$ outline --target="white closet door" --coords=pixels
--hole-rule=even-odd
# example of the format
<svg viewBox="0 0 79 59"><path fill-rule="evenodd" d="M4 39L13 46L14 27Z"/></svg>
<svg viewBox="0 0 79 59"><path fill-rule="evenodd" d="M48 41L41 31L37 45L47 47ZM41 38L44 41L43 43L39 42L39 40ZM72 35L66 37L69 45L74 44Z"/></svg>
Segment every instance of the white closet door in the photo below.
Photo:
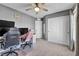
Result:
<svg viewBox="0 0 79 59"><path fill-rule="evenodd" d="M42 38L42 21L41 20L37 20L36 22L35 20L35 26L36 38Z"/></svg>
<svg viewBox="0 0 79 59"><path fill-rule="evenodd" d="M57 17L48 19L48 41L52 42L57 43L68 45L69 45L69 16L59 16L61 17Z"/></svg>

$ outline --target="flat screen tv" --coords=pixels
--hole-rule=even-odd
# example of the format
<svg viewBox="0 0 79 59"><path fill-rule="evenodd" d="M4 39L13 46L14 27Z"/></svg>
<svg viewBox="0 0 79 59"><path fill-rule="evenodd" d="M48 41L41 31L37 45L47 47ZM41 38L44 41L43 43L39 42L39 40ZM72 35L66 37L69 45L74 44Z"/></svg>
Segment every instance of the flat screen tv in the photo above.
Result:
<svg viewBox="0 0 79 59"><path fill-rule="evenodd" d="M28 32L28 28L19 28L19 30L21 34L22 35Z"/></svg>
<svg viewBox="0 0 79 59"><path fill-rule="evenodd" d="M0 20L0 36L4 36L2 35L9 31L10 28L13 27L14 27L15 23L16 22L10 21Z"/></svg>
<svg viewBox="0 0 79 59"><path fill-rule="evenodd" d="M4 28L0 27L0 36L4 36L2 35L9 31L10 28Z"/></svg>
<svg viewBox="0 0 79 59"><path fill-rule="evenodd" d="M15 23L16 22L10 21L0 20L0 27L14 27Z"/></svg>

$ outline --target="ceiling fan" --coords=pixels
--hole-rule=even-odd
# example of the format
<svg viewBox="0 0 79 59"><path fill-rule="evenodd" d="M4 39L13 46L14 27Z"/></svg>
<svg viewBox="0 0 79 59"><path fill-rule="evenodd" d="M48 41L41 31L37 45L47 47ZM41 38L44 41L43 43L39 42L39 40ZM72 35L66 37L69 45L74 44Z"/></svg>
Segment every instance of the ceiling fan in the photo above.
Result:
<svg viewBox="0 0 79 59"><path fill-rule="evenodd" d="M48 9L46 8L45 7L45 3L35 3L31 4L31 7L30 7L24 10L27 10L25 11L34 10L36 13L37 15L39 11L46 11L47 13Z"/></svg>

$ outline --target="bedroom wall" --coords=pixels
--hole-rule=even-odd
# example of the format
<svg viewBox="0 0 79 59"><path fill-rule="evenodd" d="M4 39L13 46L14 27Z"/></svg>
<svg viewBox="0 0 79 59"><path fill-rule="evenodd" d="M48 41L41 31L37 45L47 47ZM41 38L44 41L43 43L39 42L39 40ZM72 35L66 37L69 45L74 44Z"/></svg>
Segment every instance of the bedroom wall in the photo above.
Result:
<svg viewBox="0 0 79 59"><path fill-rule="evenodd" d="M0 3L0 18L1 20L14 21L15 22L15 26L19 28L22 27L34 29L32 30L35 31L35 22L36 18L33 17L26 14L24 14L20 12L10 8L2 5ZM17 17L14 16L17 15Z"/></svg>

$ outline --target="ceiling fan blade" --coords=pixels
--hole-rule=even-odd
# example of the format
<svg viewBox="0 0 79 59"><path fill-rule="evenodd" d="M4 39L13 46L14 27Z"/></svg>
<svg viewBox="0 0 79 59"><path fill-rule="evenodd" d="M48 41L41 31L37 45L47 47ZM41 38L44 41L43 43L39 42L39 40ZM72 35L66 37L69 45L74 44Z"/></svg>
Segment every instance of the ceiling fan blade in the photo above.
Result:
<svg viewBox="0 0 79 59"><path fill-rule="evenodd" d="M27 11L32 10L32 8L27 8L29 9L24 9Z"/></svg>
<svg viewBox="0 0 79 59"><path fill-rule="evenodd" d="M34 3L31 4L33 5L31 6L36 7L36 4Z"/></svg>
<svg viewBox="0 0 79 59"><path fill-rule="evenodd" d="M45 8L41 8L43 9L42 10L47 11L49 10Z"/></svg>
<svg viewBox="0 0 79 59"><path fill-rule="evenodd" d="M41 5L45 5L45 3L40 3Z"/></svg>

